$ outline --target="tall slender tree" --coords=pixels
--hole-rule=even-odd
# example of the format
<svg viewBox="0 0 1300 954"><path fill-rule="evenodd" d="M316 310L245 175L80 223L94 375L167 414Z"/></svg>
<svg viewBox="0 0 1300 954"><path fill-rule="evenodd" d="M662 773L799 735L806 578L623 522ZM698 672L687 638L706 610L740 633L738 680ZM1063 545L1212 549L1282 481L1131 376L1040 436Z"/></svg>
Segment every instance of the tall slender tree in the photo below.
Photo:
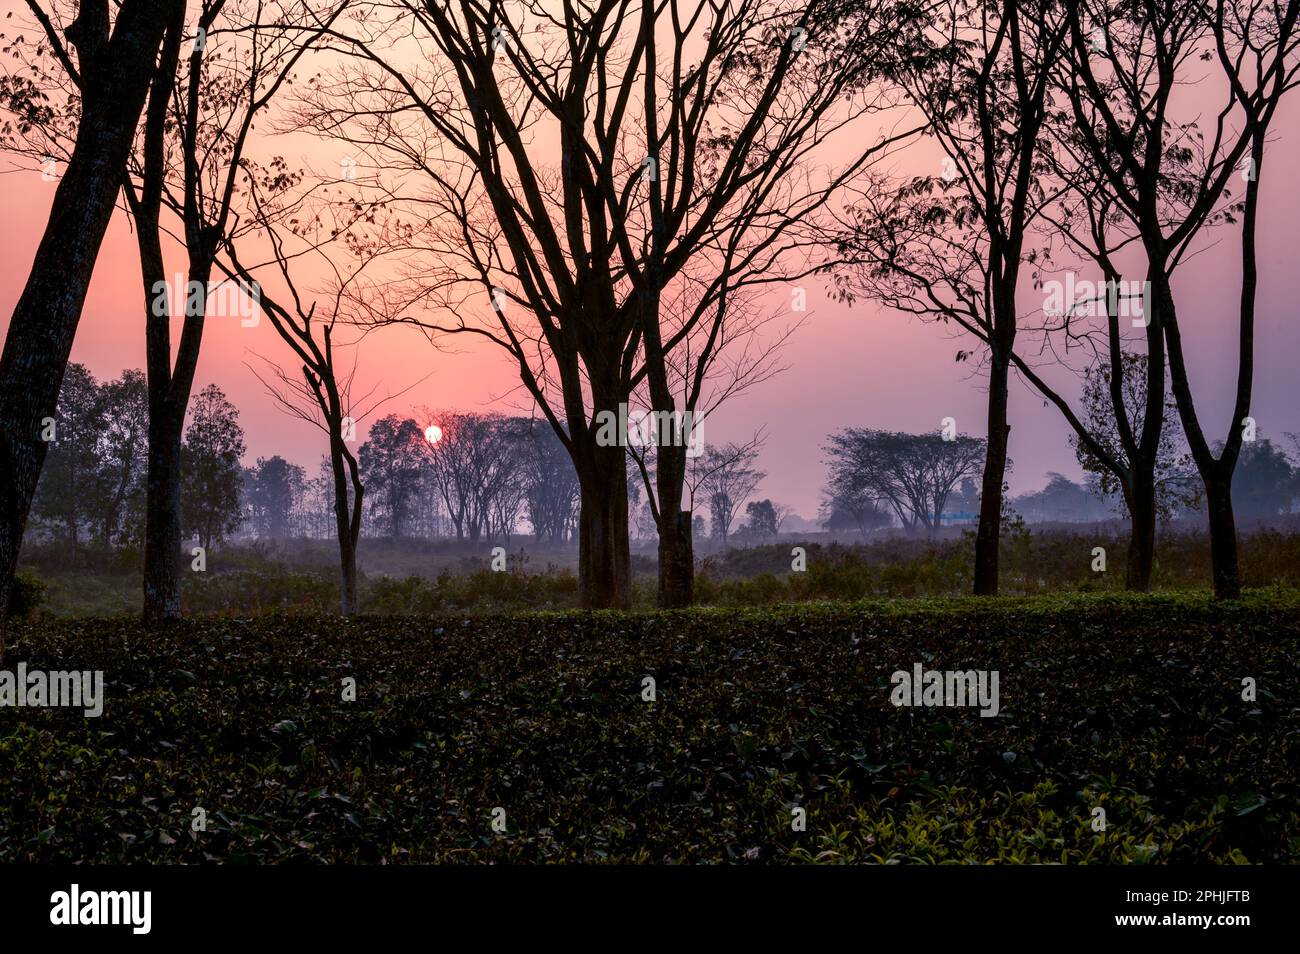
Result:
<svg viewBox="0 0 1300 954"><path fill-rule="evenodd" d="M1043 176L1042 137L1051 114L1055 72L1067 38L1067 17L1053 0L947 0L929 7L929 14L897 38L892 75L927 121L927 134L942 152L938 167L881 196L881 184L876 181L851 210L844 251L860 259L839 274L840 290L850 300L862 294L905 312L957 326L975 338L988 376L987 439L975 548L974 593L985 596L997 593L1001 522L1010 430L1008 402L1020 314L1017 300L1024 264L1034 258L1032 226L1053 197L1053 184Z"/></svg>
<svg viewBox="0 0 1300 954"><path fill-rule="evenodd" d="M127 184L126 195L136 226L146 313L146 350L150 400L150 424L144 570L144 617L150 621L173 620L180 616L181 516L181 437L207 317L212 306L211 288L219 251L253 226L239 221L236 189L245 173L250 132L306 53L346 6L346 0L328 0L323 6L310 0L203 0L183 71L178 70L182 46L182 24L173 24L164 43L163 71L150 99L138 166L138 181ZM186 255L183 290L167 277L164 258L164 207L176 215ZM173 360L171 318L184 317ZM256 287L242 290L245 299L256 308ZM172 315L176 302L184 302L181 315Z"/></svg>

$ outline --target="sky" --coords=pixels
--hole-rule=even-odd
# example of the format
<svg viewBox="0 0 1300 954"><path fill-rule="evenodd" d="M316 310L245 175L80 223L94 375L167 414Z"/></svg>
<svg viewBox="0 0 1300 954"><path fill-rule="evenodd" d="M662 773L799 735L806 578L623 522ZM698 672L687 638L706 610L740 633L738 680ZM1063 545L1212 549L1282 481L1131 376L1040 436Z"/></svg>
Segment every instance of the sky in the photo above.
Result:
<svg viewBox="0 0 1300 954"><path fill-rule="evenodd" d="M732 400L706 422L706 441L744 440L761 427L768 434L759 465L767 474L757 494L793 506L803 517L814 517L825 475L822 447L828 434L848 425L919 432L938 428L943 417L954 417L961 432L984 435L984 382L969 364L955 362L956 350L971 347L944 329L861 302L851 307L828 298L822 288L809 284L809 319L782 352L787 371ZM1253 411L1263 437L1300 431L1295 362L1300 353L1296 279L1300 210L1293 170L1300 168L1300 114L1294 99L1277 122L1262 177L1259 310ZM381 409L401 413L420 406L481 410L517 408L522 399L515 370L498 349L462 337L437 350L418 332L395 328L372 334L358 344L361 391L375 384L383 395L414 387ZM1193 383L1206 427L1216 440L1225 433L1236 372L1236 310L1240 287L1239 249L1227 229L1181 270L1175 286ZM288 350L265 320L250 329L234 319L213 319L207 325L194 391L216 381L239 408L248 448L247 461L277 453L314 471L326 448L322 433L279 410L248 366L258 358L288 359ZM134 238L125 214L113 219L98 262L71 357L103 380L144 364L143 295ZM27 275L55 188L30 160L0 160L0 331L4 330ZM1012 385L1010 453L1015 465L1008 479L1014 493L1039 489L1053 470L1079 478L1063 417L1018 382ZM328 142L301 154L303 164L331 163L343 157L344 147ZM172 254L173 271L183 262Z"/></svg>

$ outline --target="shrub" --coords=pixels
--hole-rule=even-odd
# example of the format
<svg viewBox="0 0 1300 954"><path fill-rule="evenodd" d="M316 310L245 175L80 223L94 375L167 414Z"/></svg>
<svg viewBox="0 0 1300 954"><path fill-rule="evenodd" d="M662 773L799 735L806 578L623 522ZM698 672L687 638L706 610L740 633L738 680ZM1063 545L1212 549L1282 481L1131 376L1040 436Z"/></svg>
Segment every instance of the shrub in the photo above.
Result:
<svg viewBox="0 0 1300 954"><path fill-rule="evenodd" d="M15 577L11 588L7 616L12 619L24 619L34 616L44 604L47 590L46 584L39 578L29 573L19 572Z"/></svg>
<svg viewBox="0 0 1300 954"><path fill-rule="evenodd" d="M70 709L17 708L0 720L0 862L747 862L1276 863L1300 861L1299 595L1272 589L1227 606L1200 595L912 600L636 614L586 613L343 619L333 615L187 621L157 630L129 622L15 624L24 660L34 668L102 669L107 675L103 716L91 720ZM919 660L931 668L999 670L1001 711L989 719L970 709L892 707L889 675ZM506 807L509 834L494 838L487 827L491 806ZM207 808L208 830L197 838L188 830L193 806ZM340 680L356 678L356 702L340 703ZM1241 699L1242 674L1257 679L1258 699ZM806 809L807 831L791 831L791 808ZM645 675L657 679L657 701L641 700ZM1105 834L1090 829L1094 807L1107 810ZM482 580L477 586L513 588L524 581Z"/></svg>

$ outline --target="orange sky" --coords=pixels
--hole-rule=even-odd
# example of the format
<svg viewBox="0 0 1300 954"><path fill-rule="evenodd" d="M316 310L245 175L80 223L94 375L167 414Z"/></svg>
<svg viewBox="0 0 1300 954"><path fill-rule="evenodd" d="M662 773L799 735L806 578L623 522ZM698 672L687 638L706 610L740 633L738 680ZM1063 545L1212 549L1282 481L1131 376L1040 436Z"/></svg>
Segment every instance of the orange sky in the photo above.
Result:
<svg viewBox="0 0 1300 954"><path fill-rule="evenodd" d="M705 436L710 443L743 438L762 426L770 435L760 463L768 475L758 492L813 517L824 476L820 448L828 432L851 425L915 431L935 429L943 417L956 417L960 431L984 434L981 382L953 360L956 350L970 344L951 340L941 329L864 304L851 309L829 300L817 289L809 291L810 320L786 348L787 372L733 401L707 421ZM1300 112L1294 99L1278 123L1264 172L1260 252L1260 300L1254 412L1263 436L1281 438L1284 431L1300 431L1295 362L1300 353L1300 323L1296 319L1296 246L1300 208L1292 173L1300 164ZM518 379L502 354L467 337L454 343L460 353L436 352L418 333L390 328L361 344L360 391L378 381L381 390L397 391L428 374L428 379L389 407L397 412L419 405L501 409ZM1235 243L1225 230L1221 244L1184 266L1176 287L1193 378L1204 421L1215 439L1223 435L1235 376L1235 311L1240 284ZM248 329L232 319L213 319L207 323L195 390L215 380L239 407L247 435L248 459L279 453L314 472L325 445L319 432L279 412L245 364L255 353L283 359L289 354L267 321ZM102 379L144 364L142 297L134 239L120 213L111 225L95 274L72 356ZM54 189L29 162L0 176L0 326L4 328L27 275ZM1041 488L1048 470L1078 476L1060 415L1017 383L1013 385L1011 453L1015 466L1009 481L1016 492ZM334 163L345 153L343 147L324 143L303 164Z"/></svg>

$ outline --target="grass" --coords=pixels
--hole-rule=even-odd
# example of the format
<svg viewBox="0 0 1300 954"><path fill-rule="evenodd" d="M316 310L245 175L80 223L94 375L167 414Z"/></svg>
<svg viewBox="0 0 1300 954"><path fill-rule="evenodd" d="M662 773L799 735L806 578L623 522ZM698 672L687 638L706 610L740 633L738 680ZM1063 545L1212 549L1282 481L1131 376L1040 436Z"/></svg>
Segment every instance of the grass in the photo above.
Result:
<svg viewBox="0 0 1300 954"><path fill-rule="evenodd" d="M635 614L552 612L495 616L211 618L153 632L122 620L42 621L16 626L4 667L103 669L107 684L104 716L86 720L79 711L0 708L0 861L418 862L559 861L790 863L878 862L1257 863L1300 861L1300 591L1275 587L1223 605L1200 593L875 601ZM999 670L1001 712L983 719L975 709L893 707L889 674L919 662L928 668ZM794 808L806 810L806 831L792 830ZM655 679L656 702L642 701L646 676ZM346 678L356 679L356 702L342 701ZM490 827L495 808L505 809L505 833ZM1241 698L1245 676L1257 684L1256 701ZM206 813L206 831L191 831L195 808ZM1106 831L1092 828L1096 808L1105 810Z"/></svg>
<svg viewBox="0 0 1300 954"><path fill-rule="evenodd" d="M917 598L951 597L971 591L974 546L959 533L947 532L933 537L885 537L860 546L790 540L697 555L696 603L732 607L896 597ZM363 538L359 596L363 612L376 615L522 612L577 607L578 582L569 565L577 551L535 550L523 539L510 549L507 573L489 570L490 546L424 541L387 541ZM265 612L332 613L338 606L337 566L327 541L227 544L211 550L205 573L184 572L181 599L189 615L247 616ZM1102 525L1075 530L1015 528L1002 541L1000 584L1003 594L1123 593L1126 540L1114 527ZM68 619L139 614L142 589L138 553L130 549L72 551L49 544L30 544L23 550L24 570L45 590L41 612ZM1240 535L1240 566L1248 586L1300 587L1300 532L1255 527ZM1168 530L1159 539L1152 577L1155 588L1191 593L1211 586L1208 540L1203 531ZM633 607L643 611L655 605L657 586L654 559L640 553L632 559ZM1093 572L1094 548L1101 545L1109 556L1106 573ZM804 546L807 571L791 572L794 546Z"/></svg>

